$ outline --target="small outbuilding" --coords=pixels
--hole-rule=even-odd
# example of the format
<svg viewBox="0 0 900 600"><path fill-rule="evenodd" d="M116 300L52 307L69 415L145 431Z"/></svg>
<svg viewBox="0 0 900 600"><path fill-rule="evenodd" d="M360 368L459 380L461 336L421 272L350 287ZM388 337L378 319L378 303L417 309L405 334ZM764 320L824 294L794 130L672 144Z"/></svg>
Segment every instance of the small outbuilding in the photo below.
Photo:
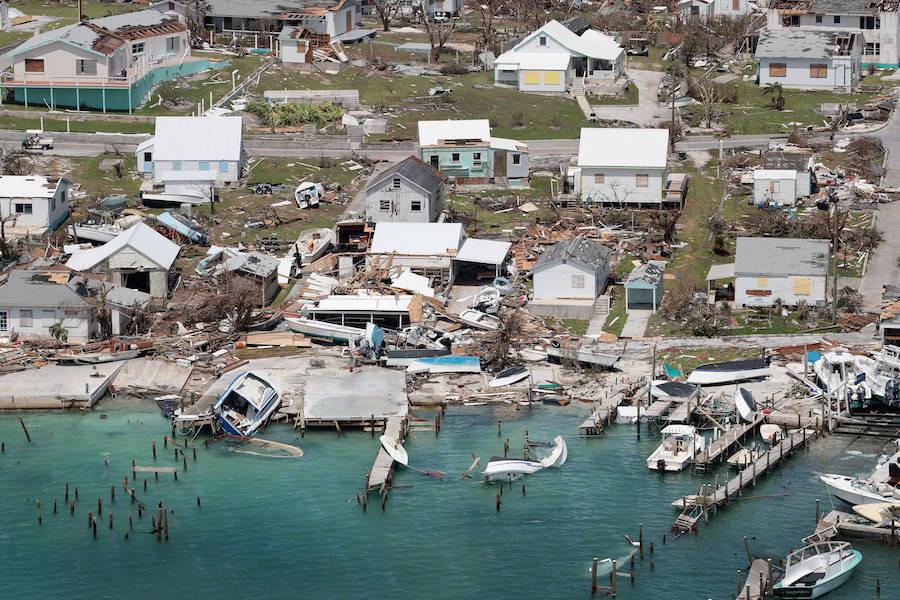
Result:
<svg viewBox="0 0 900 600"><path fill-rule="evenodd" d="M5 221L5 233L16 235L40 235L57 229L69 217L69 182L63 178L49 178L38 175L17 176L5 175L0 177L0 215Z"/></svg>
<svg viewBox="0 0 900 600"><path fill-rule="evenodd" d="M52 338L51 329L59 323L66 331L68 341L72 343L87 343L98 330L98 325L93 308L82 296L65 284L46 274L27 270L11 271L6 282L0 288L0 336L9 336L15 333L22 339Z"/></svg>
<svg viewBox="0 0 900 600"><path fill-rule="evenodd" d="M660 261L649 261L632 270L624 284L626 303L626 312L633 310L650 310L655 313L660 305L664 292L664 269L665 263Z"/></svg>
<svg viewBox="0 0 900 600"><path fill-rule="evenodd" d="M242 253L230 257L223 263L226 272L250 282L257 289L258 305L263 306L269 305L277 295L279 290L278 275L279 260L269 255L256 252Z"/></svg>
<svg viewBox="0 0 900 600"><path fill-rule="evenodd" d="M809 197L813 192L813 182L814 178L813 171L815 160L814 154L806 152L795 152L768 152L764 158L762 168L768 170L788 170L796 172L796 195L798 199Z"/></svg>
<svg viewBox="0 0 900 600"><path fill-rule="evenodd" d="M793 170L776 170L760 169L754 172L753 187L753 201L757 206L766 207L774 207L793 206L799 197L797 191L797 172Z"/></svg>
<svg viewBox="0 0 900 600"><path fill-rule="evenodd" d="M375 177L365 189L366 205L366 214L368 222L435 222L442 209L442 180L440 174L433 167L416 157L412 156L394 165Z"/></svg>

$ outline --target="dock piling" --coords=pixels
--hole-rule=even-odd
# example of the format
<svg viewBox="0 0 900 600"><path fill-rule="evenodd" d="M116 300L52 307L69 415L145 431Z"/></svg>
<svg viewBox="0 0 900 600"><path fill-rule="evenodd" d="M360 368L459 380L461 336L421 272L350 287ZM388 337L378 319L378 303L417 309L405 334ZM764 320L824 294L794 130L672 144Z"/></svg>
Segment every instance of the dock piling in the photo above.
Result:
<svg viewBox="0 0 900 600"><path fill-rule="evenodd" d="M54 498L53 507L53 514L57 514L58 513L57 500L58 499Z"/></svg>
<svg viewBox="0 0 900 600"><path fill-rule="evenodd" d="M641 522L639 525L639 549L640 557L643 561L644 555L643 532L643 525Z"/></svg>
<svg viewBox="0 0 900 600"><path fill-rule="evenodd" d="M26 425L22 416L19 416L18 419L24 432L27 439L28 443L32 443L32 439L30 435L30 433Z"/></svg>
<svg viewBox="0 0 900 600"><path fill-rule="evenodd" d="M39 499L38 498L35 502L36 512L37 516L37 520L39 524L42 524L42 514L41 503Z"/></svg>
<svg viewBox="0 0 900 600"><path fill-rule="evenodd" d="M157 451L156 444L155 440L153 441L152 442L152 456L154 461L158 460L157 459Z"/></svg>
<svg viewBox="0 0 900 600"><path fill-rule="evenodd" d="M815 504L815 525L818 526L820 519L821 515L820 510L820 499L817 498Z"/></svg>
<svg viewBox="0 0 900 600"><path fill-rule="evenodd" d="M69 484L70 483L66 482L65 487L65 494L64 499L65 503L69 503Z"/></svg>
<svg viewBox="0 0 900 600"><path fill-rule="evenodd" d="M111 502L115 502L115 486L113 485L111 486L110 487L110 500Z"/></svg>
<svg viewBox="0 0 900 600"><path fill-rule="evenodd" d="M591 568L591 594L595 595L597 591L597 576L598 560L596 557L592 559Z"/></svg>

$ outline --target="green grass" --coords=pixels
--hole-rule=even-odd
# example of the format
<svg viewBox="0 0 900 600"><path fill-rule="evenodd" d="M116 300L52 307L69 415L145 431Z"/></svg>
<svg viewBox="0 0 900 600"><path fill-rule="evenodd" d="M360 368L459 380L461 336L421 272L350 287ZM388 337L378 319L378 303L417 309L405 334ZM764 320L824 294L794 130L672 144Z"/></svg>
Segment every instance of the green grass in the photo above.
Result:
<svg viewBox="0 0 900 600"><path fill-rule="evenodd" d="M514 199L518 197L520 205L532 200L545 199L549 197L551 177L542 176L531 177L531 187L527 189L495 189L471 191L459 191L448 196L445 201L448 208L452 208L457 214L463 214L470 218L474 219L475 226L470 233L478 231L492 230L496 231L510 228L521 225L533 224L537 220L544 222L553 217L552 208L545 202L538 203L539 211L526 214L516 208ZM497 212L476 206L475 197L488 198L496 198L505 197L511 199L513 209L502 212Z"/></svg>
<svg viewBox="0 0 900 600"><path fill-rule="evenodd" d="M288 296L292 290L294 286L294 282L290 281L285 287L281 288L277 295L272 301L271 306L276 307L281 306L286 301Z"/></svg>
<svg viewBox="0 0 900 600"><path fill-rule="evenodd" d="M643 70L649 70L664 71L668 68L667 64L661 59L669 48L657 47L650 47L648 57L632 56L627 56L626 61L626 73L629 68Z"/></svg>
<svg viewBox="0 0 900 600"><path fill-rule="evenodd" d="M150 123L140 123L120 121L93 121L89 120L79 121L72 118L69 131L76 133L93 133L97 132L116 133L152 133L154 125ZM0 129L9 130L19 130L38 129L42 126L40 118L29 118L0 116ZM44 131L51 132L67 132L65 120L43 118Z"/></svg>
<svg viewBox="0 0 900 600"><path fill-rule="evenodd" d="M627 320L624 289L619 286L615 286L607 291L611 296L611 303L610 310L602 330L617 336L621 335L622 330Z"/></svg>
<svg viewBox="0 0 900 600"><path fill-rule="evenodd" d="M639 90L637 86L633 84L629 84L624 96L601 96L591 95L588 99L592 105L639 105Z"/></svg>
<svg viewBox="0 0 900 600"><path fill-rule="evenodd" d="M77 19L77 2L46 2L39 0L13 0L9 6L16 8L29 15L50 16L69 19L73 22ZM95 0L83 0L83 14L89 18L95 18L139 10L145 8L145 6L134 4L99 2Z"/></svg>
<svg viewBox="0 0 900 600"><path fill-rule="evenodd" d="M571 332L573 336L580 337L585 336L589 322L588 320L572 319L560 319L563 326Z"/></svg>
<svg viewBox="0 0 900 600"><path fill-rule="evenodd" d="M81 191L86 193L86 197L72 202L75 207L73 213L86 214L86 209L94 205L97 199L114 194L124 194L132 198L136 197L140 186L140 180L131 178L128 173L136 168L134 154L126 153L119 156L112 154L106 154L96 157L77 157L64 159L73 165L73 169L64 175L72 182L79 184ZM114 172L101 169L99 164L106 159L118 159L123 161L125 177L118 179Z"/></svg>
<svg viewBox="0 0 900 600"><path fill-rule="evenodd" d="M12 31L0 31L0 48L3 48L9 45L31 37L33 32L29 31L19 30Z"/></svg>
<svg viewBox="0 0 900 600"><path fill-rule="evenodd" d="M814 315L802 321L796 312L790 312L786 318L779 315L772 315L770 319L765 315L761 315L750 312L743 312L733 315L737 325L723 330L722 334L731 336L754 335L776 335L793 334L817 329L832 324L827 320L817 320Z"/></svg>

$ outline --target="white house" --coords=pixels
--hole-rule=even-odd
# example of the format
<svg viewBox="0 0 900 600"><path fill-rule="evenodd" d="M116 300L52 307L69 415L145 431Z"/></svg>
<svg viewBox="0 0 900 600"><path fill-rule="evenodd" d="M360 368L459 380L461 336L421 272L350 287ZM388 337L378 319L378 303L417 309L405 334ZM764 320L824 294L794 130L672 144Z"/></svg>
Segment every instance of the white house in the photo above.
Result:
<svg viewBox="0 0 900 600"><path fill-rule="evenodd" d="M751 7L748 0L681 0L678 5L678 9L682 20L687 21L695 20L704 21L714 18L719 17L737 18L751 13Z"/></svg>
<svg viewBox="0 0 900 600"><path fill-rule="evenodd" d="M7 219L4 232L15 235L41 235L46 232L55 230L66 221L70 213L68 192L69 184L65 178L49 178L37 175L19 176L5 175L0 177L0 217Z"/></svg>
<svg viewBox="0 0 900 600"><path fill-rule="evenodd" d="M85 299L64 283L60 283L45 274L27 270L11 271L6 281L0 288L0 336L8 336L16 332L21 339L51 338L50 328L59 322L66 329L69 343L86 343L98 331L98 325L91 306Z"/></svg>
<svg viewBox="0 0 900 600"><path fill-rule="evenodd" d="M862 33L841 33L793 29L775 29L761 31L755 55L759 62L759 85L763 87L778 83L784 88L801 89L818 89L848 92L859 82L861 73Z"/></svg>
<svg viewBox="0 0 900 600"><path fill-rule="evenodd" d="M803 299L811 306L826 299L826 278L829 265L829 242L825 240L778 238L760 238L738 237L734 267L735 287L735 302L742 306L772 306L778 298L786 305L794 306Z"/></svg>
<svg viewBox="0 0 900 600"><path fill-rule="evenodd" d="M310 39L317 38L326 43L337 40L354 41L365 31L364 38L375 30L360 30L362 15L359 0L303 0L299 2L286 2L282 0L205 0L205 27L218 33L233 33L255 35L264 40L268 32L278 32L285 26L294 26L307 32ZM188 0L183 3L190 7L194 4Z"/></svg>
<svg viewBox="0 0 900 600"><path fill-rule="evenodd" d="M112 284L148 293L154 298L163 299L167 297L169 285L169 273L180 250L179 246L143 223L138 223L102 246L74 253L65 264L74 271L106 274Z"/></svg>
<svg viewBox="0 0 900 600"><path fill-rule="evenodd" d="M786 151L782 152L775 151L766 153L761 168L771 170L788 170L796 172L796 195L797 199L809 197L813 192L813 170L815 163L815 155L809 152L795 151Z"/></svg>
<svg viewBox="0 0 900 600"><path fill-rule="evenodd" d="M155 136L139 144L136 151L137 168L138 172L150 177L156 182L193 180L206 181L211 173L215 173L217 185L231 184L238 181L243 174L245 158L242 142L242 119L238 117L156 117Z"/></svg>
<svg viewBox="0 0 900 600"><path fill-rule="evenodd" d="M442 208L442 181L439 173L433 168L416 157L411 156L394 165L375 177L365 189L367 220L371 222L433 222L437 220Z"/></svg>
<svg viewBox="0 0 900 600"><path fill-rule="evenodd" d="M583 128L581 132L577 165L569 170L577 193L584 203L638 207L659 207L663 205L667 179L667 161L669 145L668 129L604 128Z"/></svg>
<svg viewBox="0 0 900 600"><path fill-rule="evenodd" d="M768 207L774 207L793 206L798 198L797 185L797 170L780 170L758 169L753 174L753 201L757 206Z"/></svg>
<svg viewBox="0 0 900 600"><path fill-rule="evenodd" d="M786 29L850 33L861 33L865 38L862 61L863 65L881 68L898 68L900 64L900 19L897 2L877 0L780 0L768 4L766 29Z"/></svg>
<svg viewBox="0 0 900 600"><path fill-rule="evenodd" d="M576 83L581 86L594 80L613 81L624 74L625 53L623 48L611 37L593 29L588 30L578 35L559 22L552 20L520 41L511 49L497 57L494 62L494 79L496 84L511 85L524 92L566 92Z"/></svg>
<svg viewBox="0 0 900 600"><path fill-rule="evenodd" d="M611 250L599 242L579 236L575 238L559 242L543 251L533 269L533 297L538 300L595 299L605 290L610 269Z"/></svg>
<svg viewBox="0 0 900 600"><path fill-rule="evenodd" d="M444 20L460 15L465 5L465 0L400 0L400 14L408 18L414 16L415 7L421 4L424 8L426 14L433 19Z"/></svg>

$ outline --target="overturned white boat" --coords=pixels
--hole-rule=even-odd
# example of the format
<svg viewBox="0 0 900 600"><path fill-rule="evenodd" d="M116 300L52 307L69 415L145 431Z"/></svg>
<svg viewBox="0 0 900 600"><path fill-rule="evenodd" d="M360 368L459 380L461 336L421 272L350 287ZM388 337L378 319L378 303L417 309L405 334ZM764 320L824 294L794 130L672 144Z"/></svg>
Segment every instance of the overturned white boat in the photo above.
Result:
<svg viewBox="0 0 900 600"><path fill-rule="evenodd" d="M232 436L251 437L263 427L279 408L281 404L280 388L264 373L257 370L238 374L219 397L213 408L216 426L219 433Z"/></svg>
<svg viewBox="0 0 900 600"><path fill-rule="evenodd" d="M288 329L294 332L303 334L309 337L329 340L334 342L349 343L350 340L365 336L367 330L360 328L352 327L315 320L300 316L296 317L285 317L284 321Z"/></svg>
<svg viewBox="0 0 900 600"><path fill-rule="evenodd" d="M474 309L467 309L460 313L459 318L461 322L470 327L478 329L491 331L498 330L501 324L500 320L497 316L488 314Z"/></svg>
<svg viewBox="0 0 900 600"><path fill-rule="evenodd" d="M693 426L678 424L665 426L661 431L664 440L657 449L647 458L647 465L649 469L662 472L667 471L674 472L681 471L691 461L705 449L705 438Z"/></svg>
<svg viewBox="0 0 900 600"><path fill-rule="evenodd" d="M735 408L740 420L747 423L751 423L756 419L757 413L757 405L750 391L740 386L734 396Z"/></svg>
<svg viewBox="0 0 900 600"><path fill-rule="evenodd" d="M567 460L568 455L567 446L562 436L557 436L553 441L545 446L549 451L546 456L537 460L496 457L492 457L482 473L486 481L491 482L499 481L503 482L514 481L525 475L529 475L544 469L561 467Z"/></svg>
<svg viewBox="0 0 900 600"><path fill-rule="evenodd" d="M520 366L512 366L501 371L487 384L492 388L496 388L503 387L514 384L528 378L530 376L530 372L527 368Z"/></svg>
<svg viewBox="0 0 900 600"><path fill-rule="evenodd" d="M693 370L687 379L687 383L698 385L718 385L739 382L768 377L771 372L768 362L763 359L750 359L743 360L704 364Z"/></svg>

